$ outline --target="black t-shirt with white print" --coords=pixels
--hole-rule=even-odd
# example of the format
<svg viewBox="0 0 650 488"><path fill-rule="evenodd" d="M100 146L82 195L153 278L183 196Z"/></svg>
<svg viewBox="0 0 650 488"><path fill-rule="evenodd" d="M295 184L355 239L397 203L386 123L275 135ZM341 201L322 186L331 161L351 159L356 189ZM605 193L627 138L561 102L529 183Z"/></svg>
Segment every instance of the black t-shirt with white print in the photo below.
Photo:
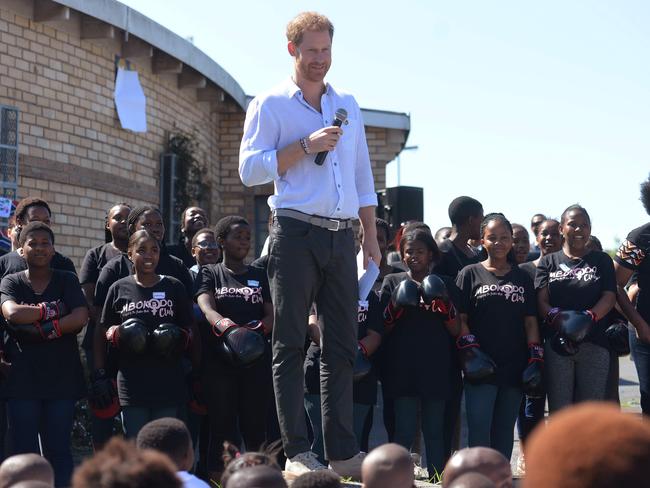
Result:
<svg viewBox="0 0 650 488"><path fill-rule="evenodd" d="M557 307L563 310L589 310L600 300L602 293L607 291L616 292L616 282L613 262L609 255L600 251L591 251L581 258L571 259L561 250L542 257L538 266L535 281L536 290L548 286L549 299L551 307ZM608 348L608 342L604 332L610 322L605 316L598 322L585 340ZM549 326L541 326L545 337L550 337L554 333Z"/></svg>
<svg viewBox="0 0 650 488"><path fill-rule="evenodd" d="M110 286L118 280L133 274L133 265L126 254L122 254L110 260L102 269L96 283L94 302L94 306L103 307ZM191 298L194 283L191 274L180 259L170 255L164 247L161 250L158 264L156 268L156 274L174 277L184 285L188 298Z"/></svg>
<svg viewBox="0 0 650 488"><path fill-rule="evenodd" d="M419 308L406 308L400 318L396 321L392 330L384 335L382 343L381 378L385 395L389 398L421 396L425 398L443 400L449 398L454 360L453 342L448 332L441 314L432 312L421 302ZM410 278L407 272L388 274L384 279L380 297L382 310L386 307L395 288L404 280ZM446 284L452 303L458 304L458 290L453 281L446 277L440 276Z"/></svg>
<svg viewBox="0 0 650 488"><path fill-rule="evenodd" d="M76 334L65 334L60 338L34 344L19 342L10 337L5 347L6 360L12 363L11 371L7 380L3 385L3 397L17 399L58 399L77 400L86 394L82 367L78 350ZM1 303L11 300L19 304L35 305L44 302L63 300L70 310L86 305L77 277L69 271L53 270L51 279L43 293L39 294L35 293L28 280L24 271L5 276L0 285Z"/></svg>
<svg viewBox="0 0 650 488"><path fill-rule="evenodd" d="M216 309L223 317L228 318L237 324L244 325L251 321L260 320L264 317L264 304L271 302L270 292L267 275L261 268L248 266L246 272L241 274L234 274L222 263L202 266L196 279L194 296L197 297L204 293L210 293L215 297ZM212 354L220 340L213 333L205 334L209 339L204 351L205 367L224 367L225 363L218 354ZM210 326L205 321L204 326Z"/></svg>
<svg viewBox="0 0 650 488"><path fill-rule="evenodd" d="M190 302L182 283L170 276L162 276L159 282L150 287L140 286L132 275L115 282L109 289L102 313L101 324L106 329L113 325L118 325L128 319L135 318L143 320L151 332L162 323L171 323L188 330L192 321ZM187 399L185 375L181 360L171 361L160 358L149 351L138 357L121 354L118 350L118 389L121 406L156 407L176 406L184 404Z"/></svg>
<svg viewBox="0 0 650 488"><path fill-rule="evenodd" d="M79 276L79 280L82 285L92 283L96 283L102 268L112 259L123 254L120 250L116 248L110 243L106 243L88 250L83 260Z"/></svg>
<svg viewBox="0 0 650 488"><path fill-rule="evenodd" d="M482 350L492 358L496 364L496 374L492 382L498 385L520 387L522 374L527 364L528 356L527 339L525 329L525 316L536 316L536 298L533 282L527 274L516 266L503 276L497 276L486 269L480 262L463 268L457 278L457 284L460 289L459 313L467 314L470 332L476 336Z"/></svg>
<svg viewBox="0 0 650 488"><path fill-rule="evenodd" d="M357 340L367 337L369 329L382 335L384 330L383 321L383 312L377 292L371 291L367 299L358 303L358 329ZM370 373L353 385L353 402L362 405L375 405L377 397L377 365L375 359L376 355L371 355L370 359L373 365ZM307 352L304 368L305 393L320 395L320 360L321 350L319 346L310 341L310 345Z"/></svg>
<svg viewBox="0 0 650 488"><path fill-rule="evenodd" d="M638 311L645 320L650 323L650 223L646 224L631 231L624 242L620 246L614 258L618 264L628 269L635 271L639 288L639 293L637 297L636 307Z"/></svg>

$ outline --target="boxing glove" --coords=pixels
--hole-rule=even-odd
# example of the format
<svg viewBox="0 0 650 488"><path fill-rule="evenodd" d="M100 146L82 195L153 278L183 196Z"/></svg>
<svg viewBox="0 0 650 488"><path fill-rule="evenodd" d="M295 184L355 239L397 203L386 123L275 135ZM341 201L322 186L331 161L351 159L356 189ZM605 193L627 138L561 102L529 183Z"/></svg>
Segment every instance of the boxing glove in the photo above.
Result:
<svg viewBox="0 0 650 488"><path fill-rule="evenodd" d="M621 321L615 321L605 331L609 344L610 349L620 357L630 354L629 332L627 324Z"/></svg>
<svg viewBox="0 0 650 488"><path fill-rule="evenodd" d="M474 334L468 334L458 337L456 344L459 354L460 361L463 372L464 379L470 383L480 383L489 379L495 374L496 369L496 365L490 357L480 349L480 345Z"/></svg>
<svg viewBox="0 0 650 488"><path fill-rule="evenodd" d="M39 343L50 340L60 338L62 334L57 319L53 319L45 322L35 322L31 324L13 324L7 321L7 330L10 336L19 342L30 343Z"/></svg>
<svg viewBox="0 0 650 488"><path fill-rule="evenodd" d="M526 395L531 398L543 398L545 394L544 387L543 367L544 365L544 352L543 348L540 344L532 343L529 346L529 356L528 365L523 372L522 377L523 390Z"/></svg>
<svg viewBox="0 0 650 488"><path fill-rule="evenodd" d="M123 353L137 356L142 355L147 352L150 336L148 325L142 320L137 318L130 318L125 321L114 330L112 343Z"/></svg>
<svg viewBox="0 0 650 488"><path fill-rule="evenodd" d="M171 323L163 323L151 332L150 345L151 351L161 358L168 361L177 361L189 347L190 341L190 333L185 329Z"/></svg>
<svg viewBox="0 0 650 488"><path fill-rule="evenodd" d="M240 367L250 366L264 355L266 341L263 336L259 333L248 328L233 324L220 336L221 340L219 345L222 356L226 361L233 366Z"/></svg>
<svg viewBox="0 0 650 488"><path fill-rule="evenodd" d="M576 355L579 349L579 346L571 341L560 333L558 332L551 338L551 348L558 354L562 356L571 356Z"/></svg>
<svg viewBox="0 0 650 488"><path fill-rule="evenodd" d="M57 301L45 302L39 303L38 305L40 312L39 322L50 321L48 320L58 319L62 318L70 312L66 304L61 300L55 300Z"/></svg>
<svg viewBox="0 0 650 488"><path fill-rule="evenodd" d="M449 299L448 290L443 280L435 274L432 274L425 277L420 284L420 290L422 299L425 304L429 305L435 300L441 300L447 302Z"/></svg>
<svg viewBox="0 0 650 488"><path fill-rule="evenodd" d="M104 369L95 370L91 375L91 384L89 396L89 404L93 413L97 418L106 419L115 417L120 412L120 406L115 379L109 377Z"/></svg>
<svg viewBox="0 0 650 488"><path fill-rule="evenodd" d="M218 321L211 325L211 329L212 333L218 337L220 337L226 333L229 329L233 327L238 327L233 321L225 317L218 320ZM220 327L224 327L223 333L220 328Z"/></svg>
<svg viewBox="0 0 650 488"><path fill-rule="evenodd" d="M261 334L265 334L265 331L263 323L261 320L252 320L245 324L244 327L257 332Z"/></svg>
<svg viewBox="0 0 650 488"><path fill-rule="evenodd" d="M391 298L384 312L384 318L385 324L390 325L394 323L403 313L405 308L410 307L418 307L420 302L420 297L419 286L414 280L407 279L399 283L399 284L393 291Z"/></svg>
<svg viewBox="0 0 650 488"><path fill-rule="evenodd" d="M353 381L357 382L361 380L367 376L370 372L372 368L372 365L368 357L367 351L364 345L359 341L353 367Z"/></svg>
<svg viewBox="0 0 650 488"><path fill-rule="evenodd" d="M594 313L589 310L585 311L578 311L567 310L559 312L554 318L552 323L560 335L576 345L584 341L590 332L597 319Z"/></svg>
<svg viewBox="0 0 650 488"><path fill-rule="evenodd" d="M447 287L442 279L435 275L429 275L424 278L420 286L420 293L424 304L428 306L432 312L442 314L445 318L445 320L450 320L455 318L455 310L449 299Z"/></svg>

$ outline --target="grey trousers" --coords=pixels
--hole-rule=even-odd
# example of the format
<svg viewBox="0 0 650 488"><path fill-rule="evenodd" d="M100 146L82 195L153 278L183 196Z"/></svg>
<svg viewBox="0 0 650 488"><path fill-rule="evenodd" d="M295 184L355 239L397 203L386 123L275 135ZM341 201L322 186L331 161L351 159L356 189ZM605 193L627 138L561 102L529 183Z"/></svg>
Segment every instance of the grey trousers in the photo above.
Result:
<svg viewBox="0 0 650 488"><path fill-rule="evenodd" d="M606 389L609 375L610 353L606 348L587 342L580 344L578 353L573 356L562 356L556 353L550 345L550 341L545 342L545 362L548 402L550 414L572 404L590 400L604 400L606 396Z"/></svg>
<svg viewBox="0 0 650 488"><path fill-rule="evenodd" d="M325 455L328 460L340 460L352 457L359 451L353 429L353 392L352 371L357 345L357 313L358 293L357 272L352 228L335 232L288 217L275 217L271 232L268 274L274 308L273 353L273 378L280 429L285 453L288 458L310 450L304 410L304 350L308 316L311 304L316 302L322 328L320 369L321 387L321 405L323 424Z"/></svg>

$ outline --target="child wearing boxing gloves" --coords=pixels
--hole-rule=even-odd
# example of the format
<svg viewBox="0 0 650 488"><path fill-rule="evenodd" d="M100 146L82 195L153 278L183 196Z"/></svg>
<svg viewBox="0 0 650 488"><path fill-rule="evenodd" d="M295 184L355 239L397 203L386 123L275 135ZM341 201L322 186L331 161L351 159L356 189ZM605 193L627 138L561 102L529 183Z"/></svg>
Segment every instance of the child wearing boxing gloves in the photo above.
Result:
<svg viewBox="0 0 650 488"><path fill-rule="evenodd" d="M105 370L106 342L117 349L118 359L117 387L126 437L134 438L143 425L152 420L164 417L178 417L188 398L182 359L191 342L190 326L192 322L191 309L185 288L181 282L170 276L160 275L156 271L160 255L160 247L157 237L145 230L138 230L130 236L128 247L128 257L133 266L133 274L118 280L109 288L100 323L96 329L94 345L95 370L93 374L93 390L104 402L110 389L110 379ZM102 403L96 397L95 403Z"/></svg>
<svg viewBox="0 0 650 488"><path fill-rule="evenodd" d="M383 387L386 397L394 400L395 414L395 441L409 450L420 426L416 423L418 400L421 404L422 430L426 448L428 472L430 476L441 472L444 466L444 414L445 402L450 397L450 376L453 352L449 338L457 335L457 324L454 308L457 290L452 280L429 274L431 267L439 258L439 250L428 230L417 228L402 235L399 245L400 254L409 271L386 275L381 292L381 301L384 308L384 322L386 333L383 339Z"/></svg>
<svg viewBox="0 0 650 488"><path fill-rule="evenodd" d="M78 279L72 272L52 269L51 264L54 254L54 234L48 226L41 222L32 222L22 228L19 239L27 269L4 277L0 285L2 310L9 339L5 348L7 361L11 364L5 387L8 403L8 416L11 427L13 453L40 453L39 434L44 454L54 468L56 486L69 486L73 465L70 443L75 403L85 395L85 386L76 337L87 322L88 312Z"/></svg>
<svg viewBox="0 0 650 488"><path fill-rule="evenodd" d="M268 404L272 399L271 361L270 348L264 337L272 332L273 313L267 276L264 270L245 264L245 260L250 250L251 232L249 224L242 216L226 216L217 223L215 233L224 258L221 263L202 266L196 279L195 298L207 320L200 323L209 328L208 338L204 346L203 390L207 406L210 431L207 460L211 479L219 479L223 468L222 454L224 441L237 441L240 433L248 450L259 450L265 439Z"/></svg>
<svg viewBox="0 0 650 488"><path fill-rule="evenodd" d="M536 300L532 281L528 275L517 266L513 254L513 228L503 214L494 213L486 215L480 226L481 243L487 253L487 260L462 268L457 278L457 284L460 291L459 313L461 329L457 344L463 370L469 445L491 447L501 452L509 460L513 445L513 430L524 392L531 395L541 395L543 385L542 376L543 352L540 342L536 316Z"/></svg>

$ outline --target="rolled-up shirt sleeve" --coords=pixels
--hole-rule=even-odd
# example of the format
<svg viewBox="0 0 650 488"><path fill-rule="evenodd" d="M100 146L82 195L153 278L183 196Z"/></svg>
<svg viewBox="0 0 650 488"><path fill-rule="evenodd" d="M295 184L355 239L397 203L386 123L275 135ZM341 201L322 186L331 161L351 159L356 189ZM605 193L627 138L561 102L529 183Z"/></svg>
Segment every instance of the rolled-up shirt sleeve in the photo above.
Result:
<svg viewBox="0 0 650 488"><path fill-rule="evenodd" d="M357 147L355 180L359 203L359 207L377 206L377 196L375 190L374 181L369 154L365 133L365 127L360 108L356 104L356 116L358 121L357 128L359 132L357 135Z"/></svg>
<svg viewBox="0 0 650 488"><path fill-rule="evenodd" d="M246 186L260 185L273 181L279 177L277 170L278 165L277 156L279 133L279 126L271 111L256 98L249 104L244 125L244 133L240 147L239 160L239 173L242 183Z"/></svg>

